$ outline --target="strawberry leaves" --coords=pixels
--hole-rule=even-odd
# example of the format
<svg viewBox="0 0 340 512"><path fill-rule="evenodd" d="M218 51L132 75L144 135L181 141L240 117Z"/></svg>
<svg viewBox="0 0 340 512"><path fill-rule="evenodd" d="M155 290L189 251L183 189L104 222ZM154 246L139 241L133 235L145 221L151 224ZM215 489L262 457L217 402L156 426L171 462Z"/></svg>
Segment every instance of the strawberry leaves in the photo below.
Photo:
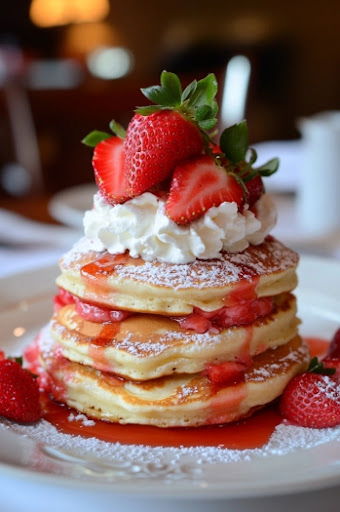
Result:
<svg viewBox="0 0 340 512"><path fill-rule="evenodd" d="M90 147L94 147L99 143L104 140L109 138L113 135L111 135L105 132L97 130L94 130L84 137L81 142L86 145Z"/></svg>
<svg viewBox="0 0 340 512"><path fill-rule="evenodd" d="M273 174L277 171L279 167L279 163L280 163L278 158L273 158L266 163L261 166L257 168L257 170L261 176L267 177Z"/></svg>
<svg viewBox="0 0 340 512"><path fill-rule="evenodd" d="M109 126L112 132L117 136L122 139L124 139L126 135L126 131L121 124L120 124L114 120L111 120Z"/></svg>
<svg viewBox="0 0 340 512"><path fill-rule="evenodd" d="M317 357L313 357L311 360L307 371L311 373L315 373L325 375L331 375L335 374L336 370L335 368L327 367L325 367L322 361L319 361Z"/></svg>
<svg viewBox="0 0 340 512"><path fill-rule="evenodd" d="M86 145L90 147L94 147L101 142L112 137L112 134L98 130L94 130L84 137L81 142ZM115 121L116 120L111 120L109 126L112 132L117 136L121 138L125 138L126 132L122 125Z"/></svg>
<svg viewBox="0 0 340 512"><path fill-rule="evenodd" d="M244 161L245 159L248 148L248 131L247 122L244 120L225 129L222 134L220 140L220 146L222 150L226 156L232 163L236 164L241 161Z"/></svg>
<svg viewBox="0 0 340 512"><path fill-rule="evenodd" d="M160 85L156 85L140 89L144 96L155 104L136 108L136 113L143 115L149 115L159 110L174 110L182 114L184 117L198 125L204 136L215 127L217 121L216 115L218 110L218 106L215 99L217 92L217 81L214 74L210 74L198 81L194 80L182 92L182 86L178 76L174 73L163 71L160 78Z"/></svg>
<svg viewBox="0 0 340 512"><path fill-rule="evenodd" d="M239 181L245 184L257 177L268 177L277 171L279 166L279 159L275 158L256 168L252 166L257 161L257 151L253 148L249 148L248 133L248 128L246 120L244 120L239 123L233 125L225 129L221 135L220 141L220 145L225 157L230 161L229 168L230 172L237 176Z"/></svg>
<svg viewBox="0 0 340 512"><path fill-rule="evenodd" d="M178 76L174 73L163 71L160 79L161 85L150 86L146 88L142 88L141 91L145 97L154 103L156 103L155 107L159 109L179 106L181 102L182 87ZM137 113L142 113L141 110L145 108L141 107L136 110Z"/></svg>

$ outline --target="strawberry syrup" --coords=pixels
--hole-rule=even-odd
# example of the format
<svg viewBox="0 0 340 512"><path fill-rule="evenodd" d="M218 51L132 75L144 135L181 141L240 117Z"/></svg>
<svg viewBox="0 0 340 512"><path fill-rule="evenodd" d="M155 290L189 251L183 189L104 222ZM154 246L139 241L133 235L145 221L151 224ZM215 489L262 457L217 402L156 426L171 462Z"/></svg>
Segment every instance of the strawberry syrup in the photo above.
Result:
<svg viewBox="0 0 340 512"><path fill-rule="evenodd" d="M80 422L67 420L70 413L79 414L64 405L58 404L45 396L43 406L45 419L51 423L60 431L67 434L78 435L85 437L92 437L109 442L118 442L124 444L139 444L151 446L177 447L216 446L232 449L244 449L261 447L268 441L276 426L281 422L281 417L274 405L258 412L250 418L232 424L192 428L162 428L139 425L127 425L113 424L96 420L94 426L85 426Z"/></svg>

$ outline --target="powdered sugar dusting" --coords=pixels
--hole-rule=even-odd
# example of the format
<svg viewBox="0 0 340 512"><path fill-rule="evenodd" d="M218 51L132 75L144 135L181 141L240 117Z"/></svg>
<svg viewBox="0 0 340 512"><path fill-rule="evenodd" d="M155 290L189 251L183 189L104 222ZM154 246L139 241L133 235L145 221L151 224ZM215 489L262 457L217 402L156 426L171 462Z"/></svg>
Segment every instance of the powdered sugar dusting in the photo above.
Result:
<svg viewBox="0 0 340 512"><path fill-rule="evenodd" d="M251 369L251 380L256 381L264 381L273 376L277 372L285 372L292 362L293 363L303 360L308 354L307 346L303 344L296 350L290 352L282 357L275 360L275 362L271 361L266 364Z"/></svg>
<svg viewBox="0 0 340 512"><path fill-rule="evenodd" d="M321 429L312 429L295 426L284 422L277 426L268 443L261 448L240 450L225 449L218 447L191 447L174 448L152 447L141 445L123 445L119 443L109 443L93 438L86 438L59 433L54 426L44 420L35 425L26 426L3 420L0 424L0 430L6 429L51 447L66 451L80 457L94 456L104 461L108 460L112 463L123 460L128 464L138 464L142 459L144 464L152 463L157 464L164 462L178 464L188 462L188 458L195 464L230 463L240 461L248 461L262 457L287 455L298 449L309 449L322 444L334 441L340 441L340 427Z"/></svg>
<svg viewBox="0 0 340 512"><path fill-rule="evenodd" d="M251 246L241 253L235 254L223 252L220 259L204 260L196 260L192 263L172 264L155 261L146 261L142 264L134 264L133 258L124 264L115 265L113 273L116 278L129 279L141 282L146 282L158 286L167 286L175 289L188 288L206 288L222 286L234 283L242 279L250 280L260 275L266 275L294 268L299 260L297 254L283 245L272 237L268 237L264 243L258 246ZM101 257L106 253L94 253L87 244L86 240L82 239L64 257L61 263L62 269L72 266L75 271L80 270L85 258L87 263Z"/></svg>
<svg viewBox="0 0 340 512"><path fill-rule="evenodd" d="M73 421L80 422L85 426L95 426L95 421L92 420L88 418L87 417L86 415L81 413L77 414L75 414L71 412L68 417L68 421L71 422Z"/></svg>
<svg viewBox="0 0 340 512"><path fill-rule="evenodd" d="M323 375L317 382L316 380L316 385L321 394L329 399L338 403L340 402L340 384L326 375Z"/></svg>

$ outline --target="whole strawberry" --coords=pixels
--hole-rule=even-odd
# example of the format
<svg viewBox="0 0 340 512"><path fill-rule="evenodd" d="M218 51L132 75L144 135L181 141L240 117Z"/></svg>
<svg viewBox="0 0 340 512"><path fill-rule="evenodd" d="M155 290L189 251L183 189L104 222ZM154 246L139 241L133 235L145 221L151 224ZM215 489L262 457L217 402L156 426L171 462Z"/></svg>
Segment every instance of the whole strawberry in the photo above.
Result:
<svg viewBox="0 0 340 512"><path fill-rule="evenodd" d="M124 142L126 173L128 184L128 192L130 196L139 195L161 181L165 180L177 164L187 158L201 153L203 148L202 136L197 125L190 121L177 111L167 110L162 110L146 115L136 114L129 124Z"/></svg>
<svg viewBox="0 0 340 512"><path fill-rule="evenodd" d="M195 80L183 90L179 79L176 74L163 71L161 75L161 84L142 89L142 93L151 101L156 104L138 108L128 127L126 137L124 141L126 172L129 183L128 190L132 196L140 194L151 187L167 178L176 166L187 158L201 154L204 147L210 144L209 133L214 127L216 123L217 104L215 98L217 91L217 84L215 76L211 74L199 81Z"/></svg>
<svg viewBox="0 0 340 512"><path fill-rule="evenodd" d="M340 383L330 375L319 373L306 372L295 377L288 385L285 390L281 399L280 409L283 416L294 423L304 427L319 428L333 427L340 424ZM325 368L317 362L316 372L332 373L331 369ZM315 357L310 364L315 367Z"/></svg>
<svg viewBox="0 0 340 512"><path fill-rule="evenodd" d="M29 372L21 367L15 360L3 359L0 362L0 415L12 420L25 423L29 423L37 421L41 418L41 408L39 398L39 391L37 382L33 375Z"/></svg>
<svg viewBox="0 0 340 512"><path fill-rule="evenodd" d="M327 357L338 358L340 358L340 327L335 333L332 339L327 353Z"/></svg>

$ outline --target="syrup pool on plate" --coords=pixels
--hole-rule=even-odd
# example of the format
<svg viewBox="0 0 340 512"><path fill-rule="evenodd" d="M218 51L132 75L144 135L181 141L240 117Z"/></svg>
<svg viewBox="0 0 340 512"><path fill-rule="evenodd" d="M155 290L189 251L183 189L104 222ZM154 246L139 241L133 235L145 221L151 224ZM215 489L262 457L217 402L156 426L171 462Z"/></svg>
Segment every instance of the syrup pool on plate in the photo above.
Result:
<svg viewBox="0 0 340 512"><path fill-rule="evenodd" d="M177 447L218 446L231 449L244 449L261 447L268 441L275 428L281 421L281 417L275 406L267 407L249 418L232 424L205 427L189 428L163 428L140 425L124 425L95 420L93 425L88 426L80 421L69 420L70 414L79 414L66 406L58 404L47 397L44 397L44 418L51 423L60 431L67 434L78 435L85 437L92 437L109 442L118 442L124 444L138 444L152 446Z"/></svg>

